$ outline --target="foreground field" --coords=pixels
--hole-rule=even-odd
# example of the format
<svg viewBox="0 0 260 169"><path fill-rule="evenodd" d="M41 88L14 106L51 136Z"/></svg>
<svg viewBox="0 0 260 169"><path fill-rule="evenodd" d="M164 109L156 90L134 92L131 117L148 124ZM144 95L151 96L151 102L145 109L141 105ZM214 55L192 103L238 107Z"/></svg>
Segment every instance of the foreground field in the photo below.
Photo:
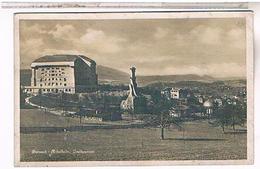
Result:
<svg viewBox="0 0 260 169"><path fill-rule="evenodd" d="M40 132L27 134L21 134L21 161L54 161L73 160L77 161L82 160L155 160L218 160L241 159L246 159L246 134L223 134L219 128L212 127L205 121L196 121L183 123L184 131L180 131L174 128L167 129L165 133L166 140L160 140L160 130L157 128L139 128L117 129L98 129L88 130L83 132L77 131L70 132L66 131L63 132L45 133ZM64 117L53 115L47 113L43 115L43 113L33 109L31 110L21 110L21 127L47 126L52 126L65 127L69 125L79 125L78 118L69 120ZM86 122L80 125L96 125ZM123 124L128 122L120 122Z"/></svg>

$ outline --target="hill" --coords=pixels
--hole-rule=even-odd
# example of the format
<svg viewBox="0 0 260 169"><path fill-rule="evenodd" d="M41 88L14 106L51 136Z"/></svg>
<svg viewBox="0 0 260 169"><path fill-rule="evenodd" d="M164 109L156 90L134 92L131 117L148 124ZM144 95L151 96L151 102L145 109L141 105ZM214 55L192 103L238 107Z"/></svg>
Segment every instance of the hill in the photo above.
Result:
<svg viewBox="0 0 260 169"><path fill-rule="evenodd" d="M99 83L107 83L124 84L128 84L129 82L129 77L130 75L126 73L113 68L108 67L100 65L97 65L97 71Z"/></svg>
<svg viewBox="0 0 260 169"><path fill-rule="evenodd" d="M139 85L142 86L149 85L157 82L170 83L178 82L183 81L198 81L207 82L211 82L215 80L213 77L207 76L201 76L192 74L189 74L185 75L170 75L158 76L160 75L152 76L138 76L137 79Z"/></svg>

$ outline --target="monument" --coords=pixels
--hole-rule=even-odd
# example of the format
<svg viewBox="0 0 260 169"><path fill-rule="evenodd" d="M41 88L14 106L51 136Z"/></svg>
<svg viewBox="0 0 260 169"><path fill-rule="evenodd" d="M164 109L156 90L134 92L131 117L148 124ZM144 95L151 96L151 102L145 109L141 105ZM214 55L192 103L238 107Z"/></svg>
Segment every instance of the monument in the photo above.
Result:
<svg viewBox="0 0 260 169"><path fill-rule="evenodd" d="M129 93L127 98L121 102L121 109L130 111L134 111L136 105L135 104L135 100L137 99L138 95L136 79L135 73L136 69L135 67L131 67L130 70L130 80L129 89Z"/></svg>

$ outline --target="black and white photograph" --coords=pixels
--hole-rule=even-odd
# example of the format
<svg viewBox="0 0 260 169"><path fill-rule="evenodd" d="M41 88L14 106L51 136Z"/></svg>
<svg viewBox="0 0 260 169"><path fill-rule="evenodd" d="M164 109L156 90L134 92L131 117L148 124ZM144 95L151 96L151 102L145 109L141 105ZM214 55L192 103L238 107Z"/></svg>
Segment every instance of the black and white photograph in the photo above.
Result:
<svg viewBox="0 0 260 169"><path fill-rule="evenodd" d="M15 161L18 166L84 166L109 164L113 165L198 164L252 164L253 158L253 60L252 11L231 12L152 12L106 13L19 13L15 15Z"/></svg>

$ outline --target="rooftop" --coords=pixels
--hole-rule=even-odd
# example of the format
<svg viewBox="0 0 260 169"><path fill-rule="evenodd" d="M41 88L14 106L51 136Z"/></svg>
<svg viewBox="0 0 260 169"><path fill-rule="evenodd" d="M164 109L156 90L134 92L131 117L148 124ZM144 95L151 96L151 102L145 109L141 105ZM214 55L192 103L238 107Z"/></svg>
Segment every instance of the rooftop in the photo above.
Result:
<svg viewBox="0 0 260 169"><path fill-rule="evenodd" d="M33 61L34 62L39 62L37 63L42 62L73 62L77 59L80 58L84 60L85 62L88 61L86 62L96 63L93 60L83 55L47 55L42 57L41 57Z"/></svg>

